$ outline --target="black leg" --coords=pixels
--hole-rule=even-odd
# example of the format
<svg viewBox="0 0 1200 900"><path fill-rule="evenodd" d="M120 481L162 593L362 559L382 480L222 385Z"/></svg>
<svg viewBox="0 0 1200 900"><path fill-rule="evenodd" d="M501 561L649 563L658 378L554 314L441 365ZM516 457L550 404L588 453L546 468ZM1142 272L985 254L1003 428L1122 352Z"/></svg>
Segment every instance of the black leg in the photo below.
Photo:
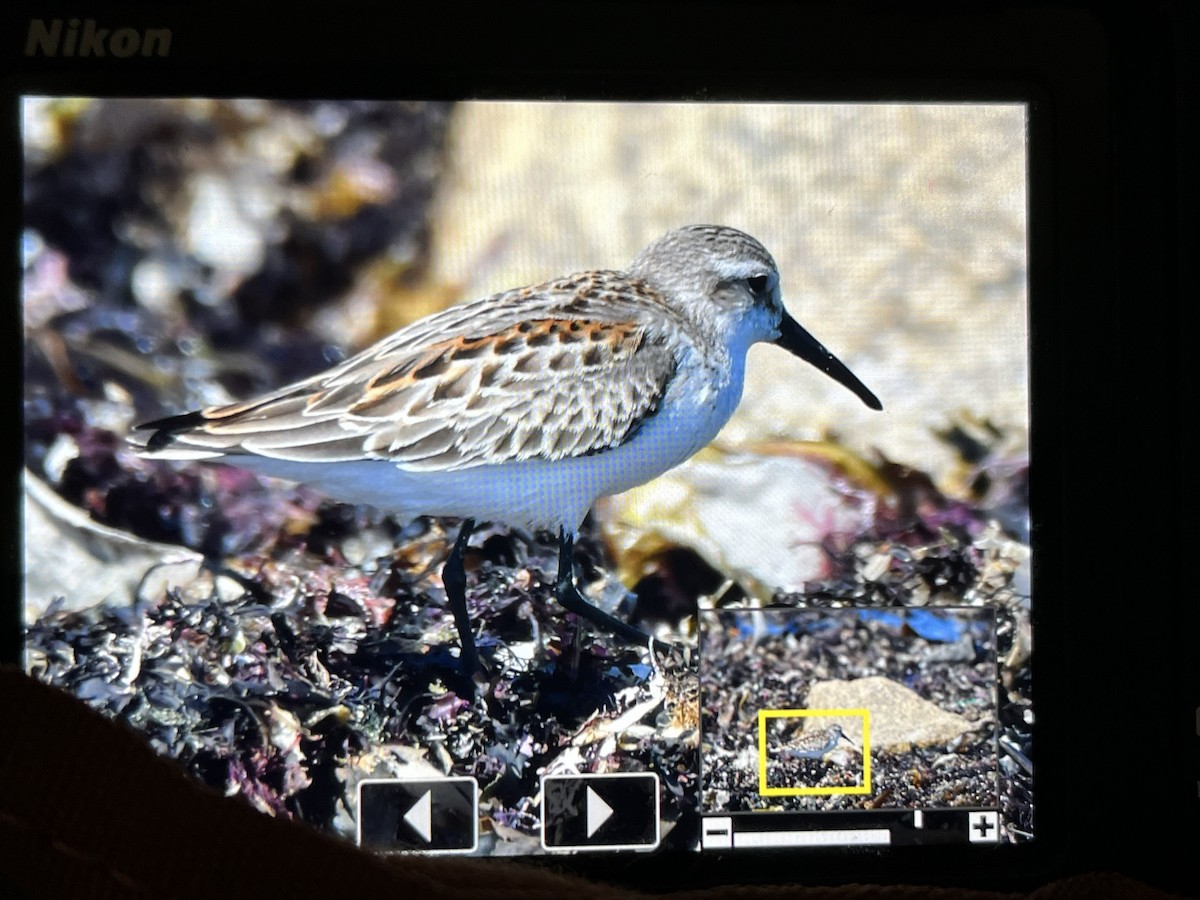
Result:
<svg viewBox="0 0 1200 900"><path fill-rule="evenodd" d="M474 519L466 517L463 521L453 548L443 567L442 579L460 638L460 664L464 674L469 680L481 667L474 640L465 594L466 583L465 564L465 554L469 539L475 526Z"/></svg>
<svg viewBox="0 0 1200 900"><path fill-rule="evenodd" d="M649 647L653 639L650 635L592 605L581 593L575 582L573 568L573 554L574 538L563 528L560 532L559 547L559 565L555 592L559 603L566 609L587 620L609 632L637 645Z"/></svg>

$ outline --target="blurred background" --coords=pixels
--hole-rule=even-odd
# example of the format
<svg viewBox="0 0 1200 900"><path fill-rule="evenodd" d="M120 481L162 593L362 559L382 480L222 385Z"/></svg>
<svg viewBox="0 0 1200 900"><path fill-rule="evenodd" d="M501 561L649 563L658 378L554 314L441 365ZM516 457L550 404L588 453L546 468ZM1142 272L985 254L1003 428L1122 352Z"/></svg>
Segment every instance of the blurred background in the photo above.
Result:
<svg viewBox="0 0 1200 900"><path fill-rule="evenodd" d="M818 371L768 345L752 347L743 402L708 454L599 509L620 557L638 547L621 576L632 587L650 555L669 542L695 547L712 565L772 590L796 590L828 569L818 544L829 531L862 531L864 505L850 509L811 463L814 443L856 487L877 495L914 491L913 472L938 491L990 507L1014 535L1024 539L1027 406L1025 112L1020 105L592 103L28 99L24 103L25 207L26 459L31 471L93 517L146 537L196 547L207 539L174 519L148 521L146 491L123 504L97 500L104 464L88 464L91 428L121 439L135 422L253 395L320 370L431 311L470 298L588 268L621 268L664 230L699 222L728 224L757 236L777 258L788 310L880 396L885 411L875 413ZM128 469L128 455L109 439L113 467Z"/></svg>
<svg viewBox="0 0 1200 900"><path fill-rule="evenodd" d="M671 227L697 222L727 223L756 235L777 258L788 309L883 399L883 415L867 410L834 383L767 346L753 349L744 404L721 439L737 443L753 436L817 437L832 428L855 450L879 447L888 457L943 474L953 451L929 437L953 413L967 411L1011 429L1027 423L1025 117L1020 105L866 105L522 103L423 104L31 99L23 111L27 161L26 260L42 246L65 257L67 284L80 290L74 304L118 299L173 327L207 307L217 351L232 344L232 324L306 327L347 353L435 307L582 269L623 267L648 242ZM44 258L26 289L27 320L48 303Z"/></svg>

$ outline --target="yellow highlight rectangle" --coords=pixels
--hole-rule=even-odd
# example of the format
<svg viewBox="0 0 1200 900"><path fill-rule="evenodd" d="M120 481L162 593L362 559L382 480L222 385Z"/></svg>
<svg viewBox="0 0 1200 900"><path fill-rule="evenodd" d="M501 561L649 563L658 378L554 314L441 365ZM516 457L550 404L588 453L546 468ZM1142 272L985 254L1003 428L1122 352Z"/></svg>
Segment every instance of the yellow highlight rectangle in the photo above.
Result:
<svg viewBox="0 0 1200 900"><path fill-rule="evenodd" d="M766 796L834 795L843 794L871 794L870 711L865 708L851 709L767 709L758 711L758 737L759 795ZM812 787L769 787L767 780L767 723L768 719L818 717L857 716L862 718L863 785L822 788Z"/></svg>

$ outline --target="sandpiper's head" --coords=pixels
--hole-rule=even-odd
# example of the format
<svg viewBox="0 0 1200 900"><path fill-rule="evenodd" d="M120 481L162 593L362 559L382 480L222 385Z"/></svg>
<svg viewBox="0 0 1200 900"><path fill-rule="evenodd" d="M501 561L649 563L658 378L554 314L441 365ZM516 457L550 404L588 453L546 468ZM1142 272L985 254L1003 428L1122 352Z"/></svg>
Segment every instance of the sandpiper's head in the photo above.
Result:
<svg viewBox="0 0 1200 900"><path fill-rule="evenodd" d="M766 249L752 236L725 226L691 225L668 232L642 251L630 268L630 273L649 283L693 315L710 318L764 314L768 335L783 313L776 263Z"/></svg>
<svg viewBox="0 0 1200 900"><path fill-rule="evenodd" d="M734 228L714 225L690 225L666 233L643 250L630 267L630 274L643 280L679 305L684 311L700 321L735 321L749 324L752 340L769 340L820 369L853 392L871 409L883 409L879 399L790 315L782 304L779 273L773 258L757 239Z"/></svg>

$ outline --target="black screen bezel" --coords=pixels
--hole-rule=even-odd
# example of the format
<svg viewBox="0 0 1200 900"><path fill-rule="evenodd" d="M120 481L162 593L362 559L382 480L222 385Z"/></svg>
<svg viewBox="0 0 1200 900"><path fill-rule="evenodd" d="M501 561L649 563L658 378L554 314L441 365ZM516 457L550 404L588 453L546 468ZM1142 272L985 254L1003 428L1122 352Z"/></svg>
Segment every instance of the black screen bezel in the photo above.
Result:
<svg viewBox="0 0 1200 900"><path fill-rule="evenodd" d="M1112 225L1115 212L1110 55L1118 23L1073 10L1011 8L996 12L837 10L799 5L660 4L600 4L573 12L558 4L456 5L410 12L386 28L379 9L343 6L323 22L268 6L239 10L235 21L216 22L197 8L110 7L76 14L173 29L172 52L166 59L101 60L26 58L22 44L29 16L69 16L72 12L31 6L6 13L3 100L9 131L2 146L4 209L20 210L19 98L23 93L123 96L407 97L426 99L782 100L801 101L987 101L1027 103L1029 128L1029 263L1034 632L1040 651L1034 663L1037 699L1036 841L1021 845L893 848L885 852L841 851L634 854L557 856L529 861L653 891L736 883L856 881L1026 888L1067 871L1122 862L1115 837L1099 822L1111 808L1089 794L1088 785L1105 777L1107 763L1082 739L1110 714L1112 701L1096 698L1094 648L1113 641L1103 617L1071 610L1068 603L1085 594L1111 604L1115 587L1102 571L1081 566L1096 550L1079 532L1078 522L1111 519L1114 492L1125 516L1148 512L1147 500L1120 486L1106 499L1096 490L1112 473L1099 459L1081 457L1076 443L1106 421L1106 398L1129 396L1127 374L1105 351L1123 345L1131 358L1153 359L1162 323L1117 321L1114 288L1121 265ZM19 267L13 253L5 262L12 359L19 360ZM0 658L17 663L20 649L19 601L3 609ZM5 544L6 597L21 597L19 527ZM5 509L19 510L19 468L4 482ZM1126 814L1142 821L1155 807L1132 798ZM4 221L8 246L18 246L19 215ZM20 371L9 379L11 410L19 409ZM1147 651L1131 647L1128 658L1136 665ZM1133 437L1120 437L1118 450L1134 447Z"/></svg>

